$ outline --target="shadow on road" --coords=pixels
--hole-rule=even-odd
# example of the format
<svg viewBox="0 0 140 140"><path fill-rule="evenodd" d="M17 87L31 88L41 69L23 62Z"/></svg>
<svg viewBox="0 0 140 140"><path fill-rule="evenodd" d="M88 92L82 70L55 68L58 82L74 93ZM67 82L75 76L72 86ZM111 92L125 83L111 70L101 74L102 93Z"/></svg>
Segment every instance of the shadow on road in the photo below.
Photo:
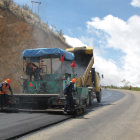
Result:
<svg viewBox="0 0 140 140"><path fill-rule="evenodd" d="M91 106L86 109L86 113L82 115L78 116L75 116L72 118L77 119L90 119L88 118L87 118L84 116L91 112L106 106L115 105L117 105L113 103L103 102L101 103L95 103Z"/></svg>

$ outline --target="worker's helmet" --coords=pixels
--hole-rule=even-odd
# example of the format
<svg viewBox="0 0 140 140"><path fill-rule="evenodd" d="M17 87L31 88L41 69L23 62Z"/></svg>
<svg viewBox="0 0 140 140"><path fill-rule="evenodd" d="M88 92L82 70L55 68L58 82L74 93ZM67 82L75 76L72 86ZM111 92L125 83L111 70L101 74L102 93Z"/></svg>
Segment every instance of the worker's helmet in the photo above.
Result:
<svg viewBox="0 0 140 140"><path fill-rule="evenodd" d="M11 81L8 77L8 79L6 79L6 81L9 85L11 82Z"/></svg>
<svg viewBox="0 0 140 140"><path fill-rule="evenodd" d="M76 83L76 79L74 77L72 80L72 83L76 84L74 83Z"/></svg>

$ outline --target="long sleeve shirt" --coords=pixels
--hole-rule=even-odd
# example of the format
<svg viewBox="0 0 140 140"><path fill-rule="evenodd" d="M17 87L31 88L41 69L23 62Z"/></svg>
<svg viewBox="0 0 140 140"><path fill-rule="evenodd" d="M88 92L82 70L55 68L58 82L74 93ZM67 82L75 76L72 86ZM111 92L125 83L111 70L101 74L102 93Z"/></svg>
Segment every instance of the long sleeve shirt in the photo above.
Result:
<svg viewBox="0 0 140 140"><path fill-rule="evenodd" d="M74 85L75 84L71 83L67 85L66 86L64 90L64 95L71 96L72 96L72 92L74 91Z"/></svg>

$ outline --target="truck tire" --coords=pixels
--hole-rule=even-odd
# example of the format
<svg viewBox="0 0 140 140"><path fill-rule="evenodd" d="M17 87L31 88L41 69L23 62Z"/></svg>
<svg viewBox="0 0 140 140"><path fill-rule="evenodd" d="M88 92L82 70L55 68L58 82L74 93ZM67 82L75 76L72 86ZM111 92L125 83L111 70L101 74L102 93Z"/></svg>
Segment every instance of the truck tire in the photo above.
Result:
<svg viewBox="0 0 140 140"><path fill-rule="evenodd" d="M93 97L91 92L89 92L89 105L91 106L93 103Z"/></svg>
<svg viewBox="0 0 140 140"><path fill-rule="evenodd" d="M86 106L88 107L90 104L90 97L88 93L88 96L86 100Z"/></svg>
<svg viewBox="0 0 140 140"><path fill-rule="evenodd" d="M98 103L101 103L101 90L100 92L96 92L96 98Z"/></svg>
<svg viewBox="0 0 140 140"><path fill-rule="evenodd" d="M91 106L93 102L91 94L91 92L89 92L88 95L88 97L86 101L86 106Z"/></svg>

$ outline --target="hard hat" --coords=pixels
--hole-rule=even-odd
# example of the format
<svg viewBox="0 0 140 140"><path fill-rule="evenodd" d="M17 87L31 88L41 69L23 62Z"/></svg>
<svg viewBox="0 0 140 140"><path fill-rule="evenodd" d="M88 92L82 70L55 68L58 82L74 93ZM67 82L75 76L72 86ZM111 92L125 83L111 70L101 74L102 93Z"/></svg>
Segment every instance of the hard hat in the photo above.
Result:
<svg viewBox="0 0 140 140"><path fill-rule="evenodd" d="M9 85L11 81L8 77L8 79L6 79L6 81Z"/></svg>
<svg viewBox="0 0 140 140"><path fill-rule="evenodd" d="M76 79L74 77L72 80L72 83L76 83Z"/></svg>

